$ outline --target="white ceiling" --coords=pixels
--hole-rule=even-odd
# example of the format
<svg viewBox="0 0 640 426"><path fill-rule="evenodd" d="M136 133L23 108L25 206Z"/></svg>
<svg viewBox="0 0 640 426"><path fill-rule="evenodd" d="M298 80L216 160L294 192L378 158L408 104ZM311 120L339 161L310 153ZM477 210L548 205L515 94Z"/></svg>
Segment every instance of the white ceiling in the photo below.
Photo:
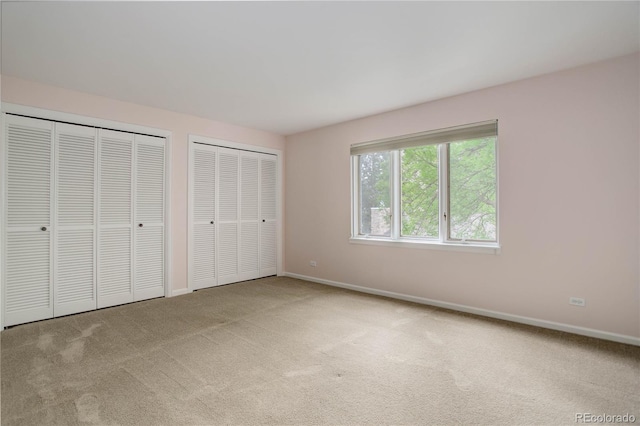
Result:
<svg viewBox="0 0 640 426"><path fill-rule="evenodd" d="M158 2L117 2L101 3L55 2L2 2L2 74L146 105L270 131L285 135L630 53L639 50L640 2Z"/></svg>

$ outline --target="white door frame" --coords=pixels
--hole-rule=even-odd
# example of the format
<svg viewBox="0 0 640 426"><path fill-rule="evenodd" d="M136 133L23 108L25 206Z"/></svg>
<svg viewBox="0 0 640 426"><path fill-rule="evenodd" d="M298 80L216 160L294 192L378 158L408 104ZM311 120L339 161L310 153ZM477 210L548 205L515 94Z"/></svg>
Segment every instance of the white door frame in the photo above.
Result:
<svg viewBox="0 0 640 426"><path fill-rule="evenodd" d="M165 269L165 282L164 297L172 297L172 247L171 216L171 196L172 132L168 130L143 126L74 114L9 103L2 102L0 112L0 174L3 178L3 182L0 186L0 213L5 214L6 179L4 179L6 171L6 143L4 139L5 129L5 113L25 116L33 118L90 126L126 132L143 134L166 138L165 153ZM4 254L6 232L4 228L4 219L0 228L0 255ZM4 313L2 308L4 301L0 299L0 332L4 327ZM0 274L0 288L5 287ZM4 271L4 264L0 268ZM2 255L0 259L5 259Z"/></svg>
<svg viewBox="0 0 640 426"><path fill-rule="evenodd" d="M256 145L251 145L189 134L188 139L188 237L187 245L188 249L188 264L187 273L188 287L184 293L189 293L193 291L193 261L194 261L192 244L193 240L193 228L192 224L193 204L192 190L194 186L192 165L193 157L193 146L197 143L232 149L248 151L264 154L268 154L275 155L277 159L276 176L276 190L277 244L276 252L277 260L277 270L276 274L280 277L283 273L282 266L283 253L282 190L283 152L280 150L268 148Z"/></svg>

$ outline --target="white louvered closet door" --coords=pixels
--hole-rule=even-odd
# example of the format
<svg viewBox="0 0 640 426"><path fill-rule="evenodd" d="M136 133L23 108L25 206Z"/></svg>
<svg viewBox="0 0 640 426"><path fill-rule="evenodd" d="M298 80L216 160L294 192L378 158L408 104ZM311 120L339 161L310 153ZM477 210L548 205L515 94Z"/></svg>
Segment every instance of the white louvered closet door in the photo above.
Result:
<svg viewBox="0 0 640 426"><path fill-rule="evenodd" d="M261 216L260 243L260 277L275 275L277 272L277 209L276 205L277 199L276 193L277 189L277 157L273 155L260 154L260 212Z"/></svg>
<svg viewBox="0 0 640 426"><path fill-rule="evenodd" d="M260 270L259 223L259 154L251 152L239 151L240 161L240 220L239 224L240 228L239 261L239 281L258 278Z"/></svg>
<svg viewBox="0 0 640 426"><path fill-rule="evenodd" d="M55 123L56 201L54 252L54 316L61 316L96 309L95 251L96 215L96 134L96 128Z"/></svg>
<svg viewBox="0 0 640 426"><path fill-rule="evenodd" d="M6 115L5 129L6 157L6 214L5 218L6 244L4 248L5 258L5 282L3 287L4 319L4 326L8 326L53 317L52 259L52 187L53 177L52 156L53 144L53 126L51 122Z"/></svg>
<svg viewBox="0 0 640 426"><path fill-rule="evenodd" d="M134 197L135 201L134 252L134 301L164 296L164 207L165 139L156 137L135 135L135 184Z"/></svg>
<svg viewBox="0 0 640 426"><path fill-rule="evenodd" d="M238 251L239 225L238 221L239 171L239 151L225 148L218 148L218 187L217 191L218 199L217 237L218 269L218 284L221 285L238 281Z"/></svg>
<svg viewBox="0 0 640 426"><path fill-rule="evenodd" d="M191 224L192 228L190 241L192 257L192 286L194 290L215 286L217 281L215 258L216 227L215 223L216 191L216 165L217 149L211 146L198 144L192 144L191 166L192 180L191 185L192 213Z"/></svg>
<svg viewBox="0 0 640 426"><path fill-rule="evenodd" d="M99 154L99 196L97 276L98 309L134 301L133 286L133 177L133 156L134 134L100 129L98 138Z"/></svg>

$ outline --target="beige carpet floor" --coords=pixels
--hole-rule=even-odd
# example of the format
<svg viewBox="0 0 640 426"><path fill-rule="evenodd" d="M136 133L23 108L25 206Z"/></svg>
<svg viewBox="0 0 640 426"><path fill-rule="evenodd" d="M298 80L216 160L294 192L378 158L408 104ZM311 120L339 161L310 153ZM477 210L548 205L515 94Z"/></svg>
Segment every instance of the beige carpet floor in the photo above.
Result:
<svg viewBox="0 0 640 426"><path fill-rule="evenodd" d="M575 424L576 413L633 414L640 423L640 348L499 321L343 290L288 278L274 277L199 291L185 296L153 300L14 327L1 333L1 412L3 425L105 424L112 425L305 424Z"/></svg>

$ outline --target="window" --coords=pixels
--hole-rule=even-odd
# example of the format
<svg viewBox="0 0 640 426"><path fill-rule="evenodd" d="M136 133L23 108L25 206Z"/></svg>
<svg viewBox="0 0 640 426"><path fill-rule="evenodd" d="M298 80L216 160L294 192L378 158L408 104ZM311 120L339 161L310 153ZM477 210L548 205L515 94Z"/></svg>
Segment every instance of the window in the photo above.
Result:
<svg viewBox="0 0 640 426"><path fill-rule="evenodd" d="M390 236L391 202L390 179L390 152L381 152L377 153L366 154L359 156L360 183L359 187L360 201L360 234L378 236Z"/></svg>
<svg viewBox="0 0 640 426"><path fill-rule="evenodd" d="M352 146L353 240L422 243L456 246L498 246L497 141L497 121L491 121Z"/></svg>

